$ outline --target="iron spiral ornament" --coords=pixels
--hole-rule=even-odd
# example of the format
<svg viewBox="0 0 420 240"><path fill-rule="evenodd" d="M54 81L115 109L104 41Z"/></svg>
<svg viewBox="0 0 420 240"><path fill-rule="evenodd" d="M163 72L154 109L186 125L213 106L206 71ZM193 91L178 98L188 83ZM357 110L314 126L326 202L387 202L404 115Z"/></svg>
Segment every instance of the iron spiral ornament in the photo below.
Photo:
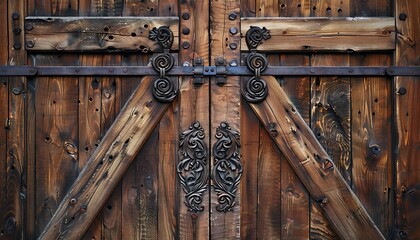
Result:
<svg viewBox="0 0 420 240"><path fill-rule="evenodd" d="M222 122L216 130L216 138L217 140L213 148L214 160L215 161L212 176L215 191L218 196L219 205L215 208L219 211L227 212L232 210L235 203L236 192L237 192L243 170L242 164L240 160L240 142L239 133L231 128L228 123Z"/></svg>
<svg viewBox="0 0 420 240"><path fill-rule="evenodd" d="M163 49L170 49L173 43L173 39L174 39L173 33L168 26L162 26L158 28L156 28L156 27L151 30L149 34L149 38L152 40L156 41L162 48Z"/></svg>
<svg viewBox="0 0 420 240"><path fill-rule="evenodd" d="M184 202L189 211L196 213L204 210L204 206L202 205L203 197L203 193L206 191L208 183L208 173L207 159L208 157L206 144L204 140L205 135L204 131L199 122L196 122L191 125L189 129L183 132L180 136L179 150L182 156L182 160L177 164L177 172L182 188L185 193L185 200Z"/></svg>
<svg viewBox="0 0 420 240"><path fill-rule="evenodd" d="M267 39L271 38L269 31L264 27L262 28L254 26L250 26L252 27L247 31L246 35L246 39L247 45L250 50L255 49L257 48L260 43L264 40L269 40Z"/></svg>

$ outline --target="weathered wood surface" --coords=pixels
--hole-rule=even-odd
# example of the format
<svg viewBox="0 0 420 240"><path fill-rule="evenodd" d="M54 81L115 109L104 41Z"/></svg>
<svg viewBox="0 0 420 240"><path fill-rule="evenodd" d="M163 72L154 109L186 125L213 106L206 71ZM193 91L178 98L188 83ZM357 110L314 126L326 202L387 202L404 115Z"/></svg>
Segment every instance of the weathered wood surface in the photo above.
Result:
<svg viewBox="0 0 420 240"><path fill-rule="evenodd" d="M129 166L131 162L158 122L168 106L168 104L162 104L154 100L150 89L153 83L153 77L144 77L138 88L136 89L102 141L91 157L63 200L47 226L40 237L40 239L54 239L61 237L73 239L82 237L85 232L108 198Z"/></svg>
<svg viewBox="0 0 420 240"><path fill-rule="evenodd" d="M418 204L420 200L420 193L419 189L420 177L419 169L420 165L418 158L420 154L420 110L419 106L420 100L420 77L396 77L393 90L395 100L394 105L395 112L394 119L396 137L395 141L396 179L396 222L397 226L395 231L397 239L420 239L420 229L418 226L420 219L420 209ZM398 18L396 22L399 31L397 37L397 44L395 56L395 65L402 66L420 66L420 48L419 44L420 38L420 18L418 12L420 5L420 1L398 0L395 3L395 14Z"/></svg>
<svg viewBox="0 0 420 240"><path fill-rule="evenodd" d="M293 168L308 190L313 198L322 209L341 238L346 239L357 239L365 237L371 239L384 239L384 237L371 219L362 205L340 174L331 159L316 139L315 136L295 108L279 85L274 77L266 77L267 87L271 90L265 101L260 104L250 104L257 115L268 131L272 132L271 136L288 160ZM273 122L275 126L274 131L272 130Z"/></svg>
<svg viewBox="0 0 420 240"><path fill-rule="evenodd" d="M168 26L174 34L174 43L178 42L178 17L72 17L27 17L25 21L26 50L31 51L112 51L123 51L152 52L161 50L160 45L153 40L149 39L149 31L160 26ZM177 50L179 44L173 44L172 49Z"/></svg>
<svg viewBox="0 0 420 240"><path fill-rule="evenodd" d="M241 32L244 33L252 26L264 27L270 31L271 38L261 44L258 48L259 51L305 51L309 52L314 51L362 51L391 50L395 49L395 29L394 18L387 17L379 18L361 18L357 17L337 18L328 18L322 17L318 18L290 18L268 17L266 18L242 18L241 25ZM247 46L245 40L245 34L243 34L241 48L243 50L247 50Z"/></svg>

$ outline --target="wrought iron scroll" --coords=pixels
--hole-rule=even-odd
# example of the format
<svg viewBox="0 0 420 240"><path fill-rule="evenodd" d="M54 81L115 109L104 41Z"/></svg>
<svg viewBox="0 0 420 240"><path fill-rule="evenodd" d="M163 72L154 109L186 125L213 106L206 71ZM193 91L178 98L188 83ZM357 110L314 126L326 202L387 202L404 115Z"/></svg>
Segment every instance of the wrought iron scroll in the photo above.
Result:
<svg viewBox="0 0 420 240"><path fill-rule="evenodd" d="M172 54L169 53L169 49L170 49L173 43L173 34L169 27L165 26L160 26L162 27L152 29L149 34L150 39L158 42L164 52L156 55L152 59L152 65L155 70L159 73L160 77L156 79L153 85L153 95L158 101L163 102L170 102L177 96L178 92L178 87L174 84L172 80L166 76L166 72L172 69L174 65L175 59Z"/></svg>
<svg viewBox="0 0 420 240"><path fill-rule="evenodd" d="M268 89L265 81L261 77L261 73L265 71L268 65L268 61L265 56L256 52L257 47L263 40L267 40L271 37L268 30L264 27L262 28L251 26L251 28L247 31L246 36L246 40L250 53L246 58L246 62L247 68L256 74L245 82L242 89L242 93L245 99L249 102L254 103L258 103L264 100L268 94Z"/></svg>
<svg viewBox="0 0 420 240"><path fill-rule="evenodd" d="M185 203L189 211L196 213L204 210L204 206L201 205L203 200L203 194L206 190L208 181L207 151L207 147L204 138L205 136L204 131L199 122L194 122L189 129L183 132L180 136L179 150L182 156L182 160L178 163L177 168L178 177L179 177L182 188L186 194L185 199Z"/></svg>
<svg viewBox="0 0 420 240"><path fill-rule="evenodd" d="M217 140L213 148L214 160L215 161L212 176L215 190L218 196L218 200L219 204L216 209L224 212L231 211L235 203L236 194L242 174L243 168L240 159L240 142L239 133L231 128L228 123L222 122L216 130L216 138Z"/></svg>

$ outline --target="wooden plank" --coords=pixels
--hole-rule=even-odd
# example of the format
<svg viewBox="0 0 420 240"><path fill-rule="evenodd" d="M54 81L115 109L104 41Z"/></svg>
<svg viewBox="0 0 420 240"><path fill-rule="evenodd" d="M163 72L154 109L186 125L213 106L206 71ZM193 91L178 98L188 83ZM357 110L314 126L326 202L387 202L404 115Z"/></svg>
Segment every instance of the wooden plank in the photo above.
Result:
<svg viewBox="0 0 420 240"><path fill-rule="evenodd" d="M148 52L160 51L161 48L159 44L149 38L149 31L160 26L168 26L174 34L174 43L179 42L178 21L178 17L77 17L28 17L24 20L26 25L31 25L33 29L25 31L26 43L26 49L29 51L100 51L125 51ZM173 44L171 49L178 50L178 44Z"/></svg>
<svg viewBox="0 0 420 240"><path fill-rule="evenodd" d="M391 50L395 49L395 33L394 18L387 17L377 18L353 18L349 17L345 18L287 18L271 17L269 18L242 18L241 23L241 32L245 33L252 26L264 27L270 30L271 38L262 43L258 48L259 51L303 51L307 52L316 51L363 51L386 50ZM245 35L242 38L241 50L247 50Z"/></svg>
<svg viewBox="0 0 420 240"><path fill-rule="evenodd" d="M271 136L288 160L293 168L308 190L313 198L322 209L341 238L346 239L356 239L365 237L371 239L384 239L381 233L367 213L362 205L340 174L331 159L319 143L314 135L295 108L279 85L274 77L268 76L264 78L270 92L265 101L260 104L251 104L251 106L269 132L274 132L269 129L275 123L275 132Z"/></svg>
<svg viewBox="0 0 420 240"><path fill-rule="evenodd" d="M240 64L240 34L231 34L229 29L233 28L240 29L240 0L233 0L231 1L211 1L210 13L211 25L211 40L210 44L211 64L214 65L217 63L217 58L222 58L226 60L226 65L236 61L236 64ZM235 131L240 131L240 103L241 99L240 90L240 77L226 77L227 84L221 86L217 84L217 79L211 81L211 87L210 91L211 97L211 114L210 118L211 124L211 146L215 145L217 141L216 136L216 129L225 121ZM240 220L241 194L239 186L237 189L234 200L235 203L231 210L226 212L217 210L217 208L220 204L215 189L215 175L224 174L215 167L215 154L213 150L211 161L212 182L210 206L211 216L210 220L211 228L211 238L216 239L240 239ZM230 170L226 169L233 176L235 181L238 173L233 169ZM227 184L225 189L232 189Z"/></svg>
<svg viewBox="0 0 420 240"><path fill-rule="evenodd" d="M392 176L391 172L392 168L391 153L391 120L392 106L390 92L391 94L391 82L385 78L352 78L351 90L354 95L351 102L352 108L352 155L353 159L352 164L352 188L379 228L384 235L390 237L389 233L391 225L390 220L392 212ZM378 55L370 55L352 56L351 61L352 65L364 66L375 65L390 65L390 60L387 54Z"/></svg>
<svg viewBox="0 0 420 240"><path fill-rule="evenodd" d="M158 234L157 239L176 239L179 235L177 231L178 226L179 204L181 204L179 200L179 184L177 181L176 171L178 151L179 125L179 101L174 101L162 118L159 127L159 152L158 181ZM159 0L159 16L178 16L179 6L178 1L170 0Z"/></svg>
<svg viewBox="0 0 420 240"><path fill-rule="evenodd" d="M305 239L309 238L310 218L310 199L309 194L296 174L284 156L283 155L281 162L281 175L282 207L281 211L282 227L281 239ZM302 116L306 123L309 124L310 120L310 77L285 77L278 80L283 89ZM280 58L280 65L293 66L309 66L309 56L301 55L295 55L283 54Z"/></svg>
<svg viewBox="0 0 420 240"><path fill-rule="evenodd" d="M295 0L281 0L279 1L280 7L280 12L279 16L282 17L309 17L310 15L310 0L297 1Z"/></svg>
<svg viewBox="0 0 420 240"><path fill-rule="evenodd" d="M420 138L419 125L420 113L418 104L420 101L420 84L419 77L396 77L394 89L395 95L394 110L395 108L394 123L396 132L395 141L396 181L396 239L416 239L420 238L420 229L417 227L420 220L420 210L417 205L420 200L419 181L420 183L419 164L418 157L420 153ZM400 66L419 66L420 46L415 43L420 41L420 18L418 12L420 8L420 1L399 0L395 2L395 14L398 18L396 22L397 28L399 32L397 36L397 45L395 55L395 65Z"/></svg>
<svg viewBox="0 0 420 240"><path fill-rule="evenodd" d="M180 1L179 9L180 21L180 29L186 33L180 36L180 44L186 46L181 48L179 59L181 65L192 65L192 59L197 58L203 58L203 65L210 65L209 38L209 30L210 26L209 19L210 8L209 7L210 1L203 1L199 3L195 1ZM209 99L210 87L208 78L203 79L204 84L199 87L194 86L192 77L181 77L179 105L179 114L180 120L179 129L180 133L188 129L194 122L198 121L203 129L205 135L204 140L206 146L210 146L210 133L209 112L210 106ZM210 188L203 193L202 202L204 206L204 210L196 214L189 212L185 204L185 193L179 188L179 223L178 230L180 239L209 239L210 231L210 207L209 202ZM208 169L210 168L210 159L207 159ZM210 154L210 148L206 151ZM181 183L177 181L178 186Z"/></svg>
<svg viewBox="0 0 420 240"><path fill-rule="evenodd" d="M82 236L120 180L138 151L144 143L168 106L168 104L163 104L154 100L150 89L154 80L150 77L144 77L141 83L125 106L96 150L61 203L58 209L40 237L40 239L56 239L57 237L72 238L79 238Z"/></svg>

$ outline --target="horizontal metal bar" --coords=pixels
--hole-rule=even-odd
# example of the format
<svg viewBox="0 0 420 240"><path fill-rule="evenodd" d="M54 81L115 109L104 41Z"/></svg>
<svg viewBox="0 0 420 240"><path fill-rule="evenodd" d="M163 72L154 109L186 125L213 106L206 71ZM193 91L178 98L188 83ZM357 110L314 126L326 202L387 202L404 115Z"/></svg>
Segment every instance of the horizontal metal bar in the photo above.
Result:
<svg viewBox="0 0 420 240"><path fill-rule="evenodd" d="M0 76L132 76L159 75L152 67L142 66L0 66ZM394 66L388 67L384 66L368 67L361 66L341 67L328 67L270 66L260 75L287 76L420 76L420 67L406 67ZM194 74L194 66L175 66L165 75L172 76L185 76L208 77L217 75L217 66L204 66L202 75ZM246 66L235 66L237 67L226 66L226 70L224 76L250 76L255 75Z"/></svg>

